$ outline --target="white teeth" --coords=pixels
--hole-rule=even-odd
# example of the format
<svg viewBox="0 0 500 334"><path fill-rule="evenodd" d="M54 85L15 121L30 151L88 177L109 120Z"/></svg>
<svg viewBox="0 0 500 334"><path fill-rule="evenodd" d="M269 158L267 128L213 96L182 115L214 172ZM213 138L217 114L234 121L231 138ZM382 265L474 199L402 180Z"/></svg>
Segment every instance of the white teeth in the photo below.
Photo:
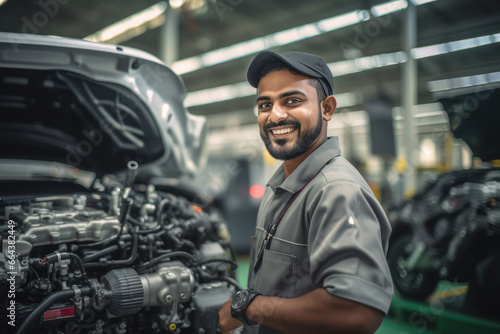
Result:
<svg viewBox="0 0 500 334"><path fill-rule="evenodd" d="M291 132L295 129L292 128L285 128L287 129L273 130L272 129L272 133L276 135L277 134L283 134Z"/></svg>

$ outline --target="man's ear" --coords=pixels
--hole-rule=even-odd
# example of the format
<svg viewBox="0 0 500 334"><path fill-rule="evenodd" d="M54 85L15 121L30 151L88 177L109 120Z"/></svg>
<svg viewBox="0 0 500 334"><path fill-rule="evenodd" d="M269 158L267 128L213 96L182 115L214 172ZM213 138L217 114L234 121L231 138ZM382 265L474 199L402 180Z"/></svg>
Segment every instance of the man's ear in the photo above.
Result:
<svg viewBox="0 0 500 334"><path fill-rule="evenodd" d="M330 95L323 100L321 104L322 108L322 114L323 120L328 121L330 121L335 111L337 106L337 102L334 96Z"/></svg>

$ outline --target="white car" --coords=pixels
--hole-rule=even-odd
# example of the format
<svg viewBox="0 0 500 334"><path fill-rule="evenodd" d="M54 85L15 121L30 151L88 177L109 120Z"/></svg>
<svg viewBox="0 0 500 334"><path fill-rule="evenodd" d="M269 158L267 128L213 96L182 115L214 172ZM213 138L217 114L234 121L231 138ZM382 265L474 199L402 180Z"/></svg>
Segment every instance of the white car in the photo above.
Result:
<svg viewBox="0 0 500 334"><path fill-rule="evenodd" d="M192 189L178 187L173 180L196 174L203 164L207 129L205 119L188 113L183 103L187 92L180 78L158 59L142 51L124 47L56 37L0 33L0 239L0 290L7 293L7 298L2 298L0 316L6 332L29 333L215 333L218 325L217 314L220 307L240 286L234 279L235 262L230 259L231 247L225 224L213 214L210 205Z"/></svg>

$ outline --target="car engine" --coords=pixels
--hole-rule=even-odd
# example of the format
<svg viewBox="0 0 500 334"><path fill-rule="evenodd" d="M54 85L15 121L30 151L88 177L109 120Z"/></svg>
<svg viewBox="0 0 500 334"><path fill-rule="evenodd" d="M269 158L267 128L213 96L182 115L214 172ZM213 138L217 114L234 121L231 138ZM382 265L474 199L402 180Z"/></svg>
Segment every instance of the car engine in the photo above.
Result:
<svg viewBox="0 0 500 334"><path fill-rule="evenodd" d="M213 209L174 193L161 190L152 185L134 184L137 163L130 161L125 182L106 176L95 182L92 190L43 196L9 196L1 199L0 212L4 221L0 227L1 246L0 261L0 287L2 298L2 323L15 322L15 326L7 326L18 334L25 333L218 333L218 309L241 287L235 279L236 265L226 226Z"/></svg>

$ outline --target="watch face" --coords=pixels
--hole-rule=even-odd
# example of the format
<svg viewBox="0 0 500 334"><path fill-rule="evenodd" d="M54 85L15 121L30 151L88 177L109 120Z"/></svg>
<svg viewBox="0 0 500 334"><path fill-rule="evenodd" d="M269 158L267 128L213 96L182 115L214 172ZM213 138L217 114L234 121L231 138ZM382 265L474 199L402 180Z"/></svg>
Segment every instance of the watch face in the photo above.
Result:
<svg viewBox="0 0 500 334"><path fill-rule="evenodd" d="M245 304L248 299L249 295L248 291L244 290L237 293L233 298L232 302L232 306L235 308L240 308Z"/></svg>

